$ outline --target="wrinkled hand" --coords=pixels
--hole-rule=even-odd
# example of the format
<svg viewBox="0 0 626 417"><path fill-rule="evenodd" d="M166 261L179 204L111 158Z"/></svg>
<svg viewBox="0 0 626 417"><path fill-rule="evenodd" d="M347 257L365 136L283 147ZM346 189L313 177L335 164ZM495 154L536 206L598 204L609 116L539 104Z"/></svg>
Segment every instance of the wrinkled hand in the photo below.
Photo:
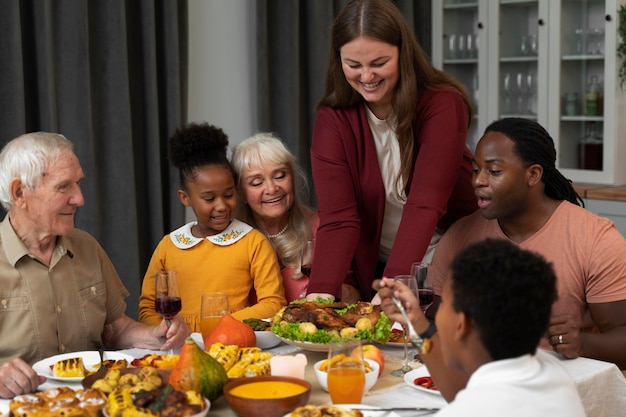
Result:
<svg viewBox="0 0 626 417"><path fill-rule="evenodd" d="M419 301L411 289L405 285L390 278L383 278L380 280L375 280L372 285L373 289L377 290L380 298L380 303L381 307L390 320L395 321L403 325L406 324L404 318L391 299L394 297L398 298L402 303L413 325L422 319L426 319L419 306Z"/></svg>
<svg viewBox="0 0 626 417"><path fill-rule="evenodd" d="M331 294L325 293L309 293L311 294L307 294L306 299L308 301L315 301L317 297L319 297L323 299L329 299L333 301L334 301L335 297Z"/></svg>
<svg viewBox="0 0 626 417"><path fill-rule="evenodd" d="M21 359L17 358L0 365L0 398L12 398L17 395L34 392L38 386L46 381L46 377L38 376L31 366Z"/></svg>
<svg viewBox="0 0 626 417"><path fill-rule="evenodd" d="M161 341L162 345L160 348L161 351L167 351L171 349L180 349L184 343L186 338L191 335L191 331L187 324L184 321L182 317L178 315L171 319L169 327L165 319L163 320L160 325L155 327L153 333L157 339Z"/></svg>
<svg viewBox="0 0 626 417"><path fill-rule="evenodd" d="M580 323L578 318L568 315L552 315L546 336L554 351L560 353L565 357L571 359L577 358L582 350L580 334Z"/></svg>

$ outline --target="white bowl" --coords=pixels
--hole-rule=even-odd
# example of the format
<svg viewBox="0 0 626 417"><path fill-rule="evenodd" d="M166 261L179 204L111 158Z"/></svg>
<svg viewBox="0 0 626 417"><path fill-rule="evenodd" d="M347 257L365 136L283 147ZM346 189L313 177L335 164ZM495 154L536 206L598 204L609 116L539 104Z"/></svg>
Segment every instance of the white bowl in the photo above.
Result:
<svg viewBox="0 0 626 417"><path fill-rule="evenodd" d="M366 373L366 381L365 385L364 392L368 392L375 384L378 378L379 370L379 364L373 360L367 359L363 359L371 365L372 371ZM320 385L324 391L328 392L327 372L321 371L320 367L324 360L320 360L314 364L314 370L318 381Z"/></svg>
<svg viewBox="0 0 626 417"><path fill-rule="evenodd" d="M256 346L262 349L268 349L276 346L282 342L273 332L267 330L265 331L255 331L256 341Z"/></svg>

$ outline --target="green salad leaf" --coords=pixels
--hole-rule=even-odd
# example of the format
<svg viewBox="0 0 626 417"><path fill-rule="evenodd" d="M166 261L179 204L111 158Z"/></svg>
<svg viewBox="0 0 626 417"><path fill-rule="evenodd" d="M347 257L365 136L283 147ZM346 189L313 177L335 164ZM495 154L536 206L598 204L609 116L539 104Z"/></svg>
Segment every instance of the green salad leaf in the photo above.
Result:
<svg viewBox="0 0 626 417"><path fill-rule="evenodd" d="M317 296L313 301L313 302L323 304L331 304L335 302L333 299L327 298L323 298L319 296ZM292 304L302 304L308 301L306 298L300 298L302 299L293 300L289 303Z"/></svg>

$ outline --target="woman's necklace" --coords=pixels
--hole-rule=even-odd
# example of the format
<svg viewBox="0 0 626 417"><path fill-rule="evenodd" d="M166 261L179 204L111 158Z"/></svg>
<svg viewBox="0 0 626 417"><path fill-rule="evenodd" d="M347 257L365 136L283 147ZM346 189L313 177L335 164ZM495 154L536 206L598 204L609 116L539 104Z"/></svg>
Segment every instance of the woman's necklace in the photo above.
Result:
<svg viewBox="0 0 626 417"><path fill-rule="evenodd" d="M288 224L286 224L282 230L275 234L266 234L266 237L270 239L272 239L280 236L284 234L288 228Z"/></svg>

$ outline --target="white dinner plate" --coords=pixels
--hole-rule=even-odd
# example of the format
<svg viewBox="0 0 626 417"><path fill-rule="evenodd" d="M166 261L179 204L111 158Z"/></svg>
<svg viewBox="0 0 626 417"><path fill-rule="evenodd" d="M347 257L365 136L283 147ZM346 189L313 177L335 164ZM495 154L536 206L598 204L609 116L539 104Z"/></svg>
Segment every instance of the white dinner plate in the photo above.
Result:
<svg viewBox="0 0 626 417"><path fill-rule="evenodd" d="M311 351L320 352L328 352L329 344L314 343L310 342L306 342L296 341L281 337L277 336L281 341L290 345L298 347L302 349Z"/></svg>
<svg viewBox="0 0 626 417"><path fill-rule="evenodd" d="M406 384L417 390L428 393L437 395L441 395L440 391L426 388L414 384L413 382L416 378L426 376L430 376L429 372L426 366L422 366L411 371L404 375L404 380Z"/></svg>
<svg viewBox="0 0 626 417"><path fill-rule="evenodd" d="M95 372L99 366L100 362L98 351L80 351L56 355L42 360L34 364L33 367L37 374L41 375L54 380L69 382L78 382L82 381L83 377L60 377L54 376L51 367L58 361L71 358L82 357L84 365L87 371ZM104 360L119 360L126 359L129 365L135 358L129 355L112 351L104 351Z"/></svg>
<svg viewBox="0 0 626 417"><path fill-rule="evenodd" d="M394 411L377 411L375 410L377 407L361 404L337 404L335 406L350 410L354 407L358 407L364 417L400 417L400 415ZM289 413L282 417L290 417L291 413ZM373 410L367 410L371 407Z"/></svg>
<svg viewBox="0 0 626 417"><path fill-rule="evenodd" d="M8 417L9 415L10 410L8 405L6 404L0 404L0 416L3 417Z"/></svg>

